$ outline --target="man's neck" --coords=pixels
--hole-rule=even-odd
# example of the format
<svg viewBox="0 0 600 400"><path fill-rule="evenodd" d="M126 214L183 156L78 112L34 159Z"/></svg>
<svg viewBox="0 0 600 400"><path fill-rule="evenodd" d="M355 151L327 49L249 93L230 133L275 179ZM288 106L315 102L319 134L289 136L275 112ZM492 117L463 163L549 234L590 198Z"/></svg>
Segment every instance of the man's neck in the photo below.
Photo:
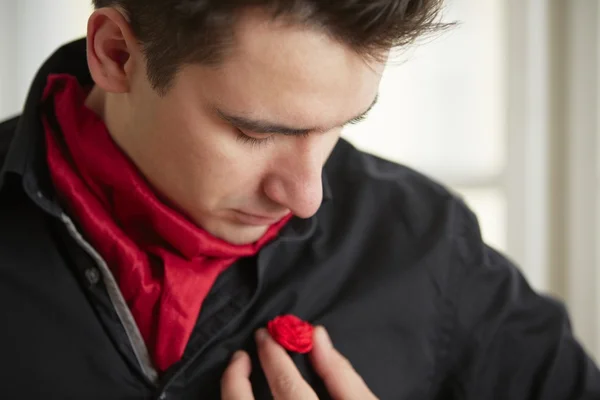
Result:
<svg viewBox="0 0 600 400"><path fill-rule="evenodd" d="M94 85L92 89L88 95L85 101L85 106L91 110L95 113L104 121L106 121L105 111L106 93L98 85Z"/></svg>
<svg viewBox="0 0 600 400"><path fill-rule="evenodd" d="M119 132L123 132L123 115L115 111L118 107L114 104L109 104L109 100L115 101L115 98L110 99L107 92L97 85L94 85L88 95L85 101L85 106L94 112L105 124L111 136L115 142L120 143L120 137L115 133Z"/></svg>

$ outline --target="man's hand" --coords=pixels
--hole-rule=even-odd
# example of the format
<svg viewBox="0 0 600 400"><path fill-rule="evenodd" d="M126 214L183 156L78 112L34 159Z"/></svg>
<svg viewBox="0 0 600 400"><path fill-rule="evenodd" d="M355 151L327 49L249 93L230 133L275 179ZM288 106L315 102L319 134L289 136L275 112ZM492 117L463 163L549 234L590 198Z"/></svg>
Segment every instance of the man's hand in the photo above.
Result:
<svg viewBox="0 0 600 400"><path fill-rule="evenodd" d="M377 400L346 358L341 355L333 346L326 331L323 327L316 327L314 334L314 347L310 354L310 358L315 370L323 380L332 398L339 400ZM290 357L282 347L272 339L266 329L261 329L256 333L256 337L259 359L273 395L276 400L313 400L318 399L315 393L308 383L304 380ZM251 384L249 378L251 371L251 362L247 353L240 351L235 353L229 365L222 378L221 384L222 400L254 400Z"/></svg>

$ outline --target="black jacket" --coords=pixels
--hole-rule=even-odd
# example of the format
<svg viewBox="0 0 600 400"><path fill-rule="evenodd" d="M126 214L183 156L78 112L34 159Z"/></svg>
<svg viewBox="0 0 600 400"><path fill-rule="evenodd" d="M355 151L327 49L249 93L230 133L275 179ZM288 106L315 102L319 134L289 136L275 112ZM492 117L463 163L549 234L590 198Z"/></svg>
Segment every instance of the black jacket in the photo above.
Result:
<svg viewBox="0 0 600 400"><path fill-rule="evenodd" d="M277 239L254 257L240 260L219 277L206 301L182 360L161 376L156 375L107 266L55 200L45 161L40 113L49 112L39 101L48 73L73 73L84 85L91 82L85 59L85 42L79 41L61 48L43 65L34 82L22 116L0 124L0 289L0 398L5 399L219 399L219 379L233 351L246 348L257 362L252 333L278 314L291 313L328 328L337 348L348 357L373 392L382 399L468 399L473 400L600 399L600 373L573 337L563 305L533 292L514 264L482 242L475 217L462 202L439 185L409 169L360 152L342 139L324 169L324 201L315 217L305 220L293 219ZM299 369L324 399L328 397L305 356L293 356ZM257 363L252 378L257 399L271 398L264 378Z"/></svg>

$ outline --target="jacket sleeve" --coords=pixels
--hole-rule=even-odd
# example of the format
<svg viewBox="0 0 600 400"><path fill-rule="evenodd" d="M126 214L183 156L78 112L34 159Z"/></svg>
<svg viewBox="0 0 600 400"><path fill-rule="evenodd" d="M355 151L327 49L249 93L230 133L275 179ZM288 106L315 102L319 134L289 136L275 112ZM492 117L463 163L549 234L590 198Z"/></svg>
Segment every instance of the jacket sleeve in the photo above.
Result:
<svg viewBox="0 0 600 400"><path fill-rule="evenodd" d="M454 327L452 334L455 351L451 366L450 390L457 399L481 400L485 399L528 400L585 400L600 399L600 371L573 335L566 309L560 302L537 293L530 287L518 269L508 259L482 243L475 218L470 214L465 224L460 228L458 250L461 266L453 280L453 290Z"/></svg>

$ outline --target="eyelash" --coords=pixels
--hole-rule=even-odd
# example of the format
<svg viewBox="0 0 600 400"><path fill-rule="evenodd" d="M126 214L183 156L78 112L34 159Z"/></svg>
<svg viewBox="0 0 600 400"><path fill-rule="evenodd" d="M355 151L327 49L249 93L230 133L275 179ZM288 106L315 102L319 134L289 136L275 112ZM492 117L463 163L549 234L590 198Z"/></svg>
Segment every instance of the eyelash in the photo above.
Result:
<svg viewBox="0 0 600 400"><path fill-rule="evenodd" d="M357 124L365 120L367 117L366 115L361 115L361 116L354 118L347 123L352 125Z"/></svg>
<svg viewBox="0 0 600 400"><path fill-rule="evenodd" d="M259 139L248 135L239 129L236 129L237 135L238 136L237 140L243 143L251 145L253 147L258 147L266 145L273 141L275 138L275 134L272 134L262 139ZM308 132L303 134L295 135L293 136L305 138L309 136Z"/></svg>
<svg viewBox="0 0 600 400"><path fill-rule="evenodd" d="M253 147L257 147L269 144L274 139L274 135L270 135L265 138L261 139L255 138L246 134L242 131L240 129L236 129L237 136L238 136L237 140L243 143L251 145ZM366 115L362 115L351 120L347 123L350 125L358 124L366 119ZM310 134L306 133L299 135L294 135L301 137L306 137Z"/></svg>
<svg viewBox="0 0 600 400"><path fill-rule="evenodd" d="M270 135L262 139L255 138L251 136L247 135L240 130L236 129L237 136L237 140L242 143L251 145L253 147L260 147L268 144L274 139L274 135Z"/></svg>

